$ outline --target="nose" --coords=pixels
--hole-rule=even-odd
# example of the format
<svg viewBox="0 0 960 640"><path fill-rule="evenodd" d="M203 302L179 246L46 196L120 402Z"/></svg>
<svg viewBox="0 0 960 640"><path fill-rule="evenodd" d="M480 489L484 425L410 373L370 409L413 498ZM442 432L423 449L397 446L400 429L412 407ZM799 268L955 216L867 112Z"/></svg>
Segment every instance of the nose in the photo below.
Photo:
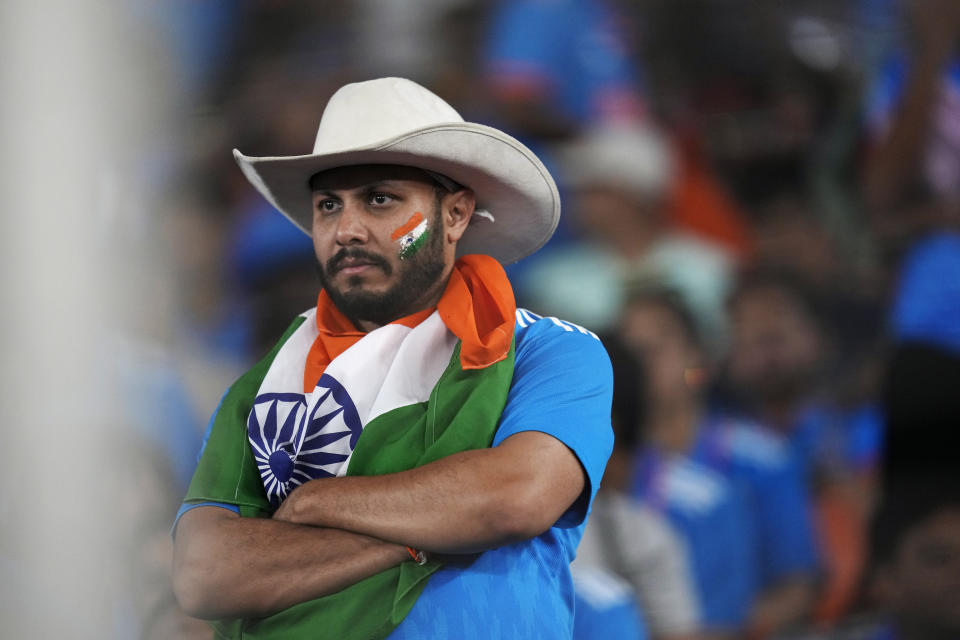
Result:
<svg viewBox="0 0 960 640"><path fill-rule="evenodd" d="M355 204L349 202L345 202L337 220L335 239L338 245L346 246L366 243L368 236L368 230L364 224L362 208Z"/></svg>

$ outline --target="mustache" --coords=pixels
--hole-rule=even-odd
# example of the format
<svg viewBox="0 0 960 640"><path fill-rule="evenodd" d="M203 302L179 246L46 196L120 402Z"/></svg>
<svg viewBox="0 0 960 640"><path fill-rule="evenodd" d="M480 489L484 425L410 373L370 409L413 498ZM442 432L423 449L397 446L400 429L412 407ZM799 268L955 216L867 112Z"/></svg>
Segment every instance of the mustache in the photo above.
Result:
<svg viewBox="0 0 960 640"><path fill-rule="evenodd" d="M346 260L351 259L364 261L374 265L382 269L388 277L392 273L392 269L390 265L382 256L357 248L344 248L339 251L324 264L326 273L332 276L338 271L343 268L342 263Z"/></svg>

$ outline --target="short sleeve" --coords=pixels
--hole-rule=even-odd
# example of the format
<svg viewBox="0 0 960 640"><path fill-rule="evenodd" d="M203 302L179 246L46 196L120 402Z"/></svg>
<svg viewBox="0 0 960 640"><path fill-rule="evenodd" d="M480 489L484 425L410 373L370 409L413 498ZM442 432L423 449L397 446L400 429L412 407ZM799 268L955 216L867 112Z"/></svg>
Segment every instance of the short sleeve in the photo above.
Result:
<svg viewBox="0 0 960 640"><path fill-rule="evenodd" d="M247 421L257 392L267 371L283 344L304 321L302 315L290 325L274 348L259 362L233 384L221 400L208 426L196 468L183 503L189 505L212 503L229 508L232 504L244 516L264 516L272 511L263 488L262 481L247 436Z"/></svg>
<svg viewBox="0 0 960 640"><path fill-rule="evenodd" d="M211 420L191 482L184 500L184 504L221 503L238 507L244 515L261 515L270 511L247 438L246 422L252 405L252 398L263 376L252 370L233 385L221 401Z"/></svg>
<svg viewBox="0 0 960 640"><path fill-rule="evenodd" d="M580 498L560 520L557 525L568 527L576 526L584 521L601 479L613 445L613 434L611 426L612 370L608 355L597 337L588 331L576 325L552 318L541 318L524 310L519 310L514 376L494 442L494 447L515 433L526 431L539 431L557 438L573 451L583 467L588 485Z"/></svg>

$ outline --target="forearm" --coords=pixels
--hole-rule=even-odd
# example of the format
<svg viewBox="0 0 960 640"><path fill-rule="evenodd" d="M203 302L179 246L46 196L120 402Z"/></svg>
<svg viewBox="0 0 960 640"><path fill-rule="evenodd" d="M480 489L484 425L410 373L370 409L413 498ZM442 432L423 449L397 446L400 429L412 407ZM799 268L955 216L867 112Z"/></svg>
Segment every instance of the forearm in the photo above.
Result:
<svg viewBox="0 0 960 640"><path fill-rule="evenodd" d="M534 537L549 528L579 495L584 485L583 472L575 456L563 444L549 436L533 432L514 435L497 448L462 452L412 470L383 476L332 478L311 481L294 491L275 516L294 522L349 530L417 548L440 553L471 553Z"/></svg>
<svg viewBox="0 0 960 640"><path fill-rule="evenodd" d="M884 142L868 162L864 179L864 193L869 204L878 209L895 204L899 193L920 164L921 149L927 141L943 73L949 61L957 36L956 24L960 12L948 5L954 0L948 0L940 13L942 17L922 20L918 45L911 62L910 75L903 94L903 100ZM931 5L934 16L938 10Z"/></svg>
<svg viewBox="0 0 960 640"><path fill-rule="evenodd" d="M469 469L478 452L465 452L436 462L429 468L425 467L387 476L338 478L313 481L296 490L296 507L285 514L292 522L347 529L425 550L446 553L471 553L523 539L521 534L513 532L506 504L491 492L480 489L485 480ZM441 485L458 488L454 491L441 489ZM443 483L433 482L437 475L445 479Z"/></svg>
<svg viewBox="0 0 960 640"><path fill-rule="evenodd" d="M304 526L262 518L241 518L216 507L201 507L185 514L178 527L174 553L174 590L181 605L189 614L203 618L262 617L296 604L337 592L369 576L396 565L408 558L405 548L369 537L345 531Z"/></svg>

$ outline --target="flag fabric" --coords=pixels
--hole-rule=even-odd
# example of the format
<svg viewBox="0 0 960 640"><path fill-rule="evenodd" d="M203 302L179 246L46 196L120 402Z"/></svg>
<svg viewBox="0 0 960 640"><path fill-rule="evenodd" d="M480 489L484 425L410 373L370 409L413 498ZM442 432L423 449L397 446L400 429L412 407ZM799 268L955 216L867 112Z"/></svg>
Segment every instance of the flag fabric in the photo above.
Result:
<svg viewBox="0 0 960 640"><path fill-rule="evenodd" d="M294 322L271 353L231 387L215 419L206 447L185 500L189 502L215 501L238 505L242 517L268 517L294 488L315 478L349 475L377 475L411 469L456 452L490 446L511 385L514 364L513 327L515 307L509 284L498 263L484 256L462 257L436 310L384 326L343 343L343 331L330 331L330 325L347 326L324 300ZM213 623L219 638L309 638L364 639L385 638L406 616L440 563L433 561L421 566L409 561L362 581L338 593L300 604L260 620L226 620ZM316 385L304 393L304 381L319 373Z"/></svg>

